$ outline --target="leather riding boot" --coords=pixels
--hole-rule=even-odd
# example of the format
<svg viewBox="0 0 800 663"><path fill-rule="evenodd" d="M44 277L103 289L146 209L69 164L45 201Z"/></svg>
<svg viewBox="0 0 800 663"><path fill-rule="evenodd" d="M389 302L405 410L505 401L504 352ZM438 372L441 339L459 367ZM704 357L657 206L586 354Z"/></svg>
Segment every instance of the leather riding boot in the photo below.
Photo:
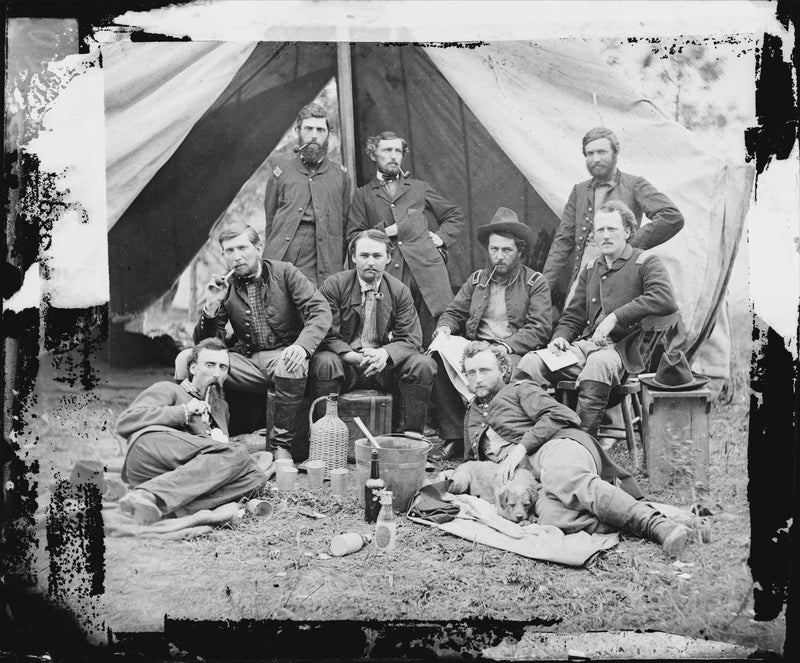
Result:
<svg viewBox="0 0 800 663"><path fill-rule="evenodd" d="M433 450L428 454L428 459L434 462L449 460L463 459L464 453L463 439L460 438L444 439L440 448L441 449Z"/></svg>
<svg viewBox="0 0 800 663"><path fill-rule="evenodd" d="M275 458L290 458L292 445L306 387L307 378L284 378L275 376L274 380L275 384L275 405L272 428L269 434L269 441Z"/></svg>
<svg viewBox="0 0 800 663"><path fill-rule="evenodd" d="M309 387L310 397L312 401L318 398L332 394L340 394L341 390L341 380L337 379L332 380L309 380Z"/></svg>
<svg viewBox="0 0 800 663"><path fill-rule="evenodd" d="M580 428L591 435L596 436L608 402L611 389L611 385L591 380L584 380L580 382L576 412L581 421Z"/></svg>
<svg viewBox="0 0 800 663"><path fill-rule="evenodd" d="M398 387L400 401L399 406L399 416L397 430L401 432L416 432L421 434L424 432L429 402L432 390L432 384L425 385L414 383L408 383L400 381Z"/></svg>
<svg viewBox="0 0 800 663"><path fill-rule="evenodd" d="M673 558L680 556L686 543L691 537L692 532L687 526L666 517L647 504L641 502L637 502L629 511L624 524L624 529L636 535L660 544L667 555Z"/></svg>

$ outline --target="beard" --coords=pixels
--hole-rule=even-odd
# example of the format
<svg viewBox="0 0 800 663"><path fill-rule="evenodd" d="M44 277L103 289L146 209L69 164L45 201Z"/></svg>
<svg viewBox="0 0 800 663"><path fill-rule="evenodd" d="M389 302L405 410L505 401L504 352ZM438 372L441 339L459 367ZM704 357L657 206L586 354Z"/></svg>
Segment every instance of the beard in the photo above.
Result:
<svg viewBox="0 0 800 663"><path fill-rule="evenodd" d="M301 159L306 162L317 163L321 162L326 155L328 150L328 142L327 140L324 144L310 143L300 151Z"/></svg>
<svg viewBox="0 0 800 663"><path fill-rule="evenodd" d="M378 168L379 171L385 176L390 179L398 178L401 174L401 170L400 165L396 164L387 164L386 168Z"/></svg>

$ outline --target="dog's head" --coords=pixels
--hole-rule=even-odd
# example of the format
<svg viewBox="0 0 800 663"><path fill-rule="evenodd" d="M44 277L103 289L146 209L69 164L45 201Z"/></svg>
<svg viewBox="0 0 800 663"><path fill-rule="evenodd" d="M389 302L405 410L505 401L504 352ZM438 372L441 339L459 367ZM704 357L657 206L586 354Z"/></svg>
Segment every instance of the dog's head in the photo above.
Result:
<svg viewBox="0 0 800 663"><path fill-rule="evenodd" d="M497 493L497 502L500 515L509 520L516 523L533 520L535 516L535 505L538 493L538 486L532 476L527 480L520 480L516 477Z"/></svg>

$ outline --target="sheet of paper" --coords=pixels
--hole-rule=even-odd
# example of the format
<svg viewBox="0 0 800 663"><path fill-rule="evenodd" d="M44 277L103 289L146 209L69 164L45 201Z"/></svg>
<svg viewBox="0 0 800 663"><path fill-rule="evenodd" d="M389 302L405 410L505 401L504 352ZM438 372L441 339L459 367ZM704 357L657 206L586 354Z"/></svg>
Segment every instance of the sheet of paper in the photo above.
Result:
<svg viewBox="0 0 800 663"><path fill-rule="evenodd" d="M569 350L563 352L559 355L557 355L546 348L538 350L534 351L544 362L550 371L556 371L574 364L578 363L578 357Z"/></svg>
<svg viewBox="0 0 800 663"><path fill-rule="evenodd" d="M462 336L439 334L431 343L429 347L429 352L438 352L442 358L447 374L453 384L466 403L473 397L468 388L466 377L461 368L461 360L464 349L470 341Z"/></svg>

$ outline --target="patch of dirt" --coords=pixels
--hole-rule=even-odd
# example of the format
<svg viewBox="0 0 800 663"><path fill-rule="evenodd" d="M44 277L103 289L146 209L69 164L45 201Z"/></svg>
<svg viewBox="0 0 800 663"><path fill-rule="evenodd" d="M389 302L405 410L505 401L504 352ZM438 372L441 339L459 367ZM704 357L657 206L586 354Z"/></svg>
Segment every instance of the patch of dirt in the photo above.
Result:
<svg viewBox="0 0 800 663"><path fill-rule="evenodd" d="M688 496L677 493L652 494L648 498L685 507L697 500L710 509L711 544L692 544L682 558L683 566L672 564L655 544L623 535L619 546L597 557L587 569L575 569L528 559L480 545L399 518L396 550L382 554L369 545L349 557L330 557L329 541L341 532L371 533L357 504L354 466L350 466L349 487L344 498L331 497L328 484L317 494L309 489L305 475L299 475L295 494L278 494L271 480L262 495L274 505L274 514L268 521L250 516L199 539L184 542L105 538L105 589L99 631L129 632L162 630L164 617L223 620L258 619L323 620L403 619L444 620L475 618L531 621L533 631L568 633L648 629L781 652L785 635L785 619L757 623L753 618L752 583L749 567L749 518L747 500L747 400L741 394L729 404L711 408L711 488L707 494ZM110 430L114 417L147 384L170 377L167 368L121 374L110 372L99 388L89 394L52 381L44 370L30 415L39 413L28 433L18 440L29 461L40 461L39 490L40 522L49 499L53 476L66 477L75 458L101 458L111 467L121 465L123 449ZM46 593L48 560L43 527L38 528L40 542L34 571L41 591ZM623 441L612 450L618 461L629 463ZM298 512L302 506L326 514L324 519L312 519Z"/></svg>

